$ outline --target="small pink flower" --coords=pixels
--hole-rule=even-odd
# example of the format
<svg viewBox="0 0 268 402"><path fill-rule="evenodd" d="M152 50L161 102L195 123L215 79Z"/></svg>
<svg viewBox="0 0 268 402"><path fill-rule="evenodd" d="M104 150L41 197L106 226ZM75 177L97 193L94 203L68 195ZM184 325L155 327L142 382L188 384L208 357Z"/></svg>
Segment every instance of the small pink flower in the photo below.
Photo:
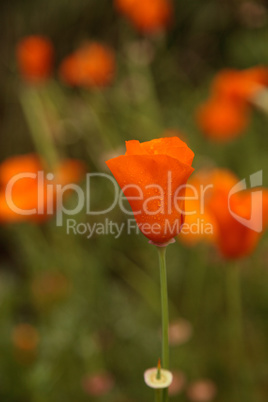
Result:
<svg viewBox="0 0 268 402"><path fill-rule="evenodd" d="M82 386L86 394L93 396L101 396L107 394L114 386L114 380L111 374L107 373L94 373L96 374L86 375L82 380Z"/></svg>
<svg viewBox="0 0 268 402"><path fill-rule="evenodd" d="M186 320L182 319L175 321L169 325L169 344L173 346L182 344L186 342L191 338L192 334L192 327L191 323Z"/></svg>
<svg viewBox="0 0 268 402"><path fill-rule="evenodd" d="M174 396L180 394L185 386L186 380L186 378L183 372L179 371L174 371L172 372L173 376L173 380L170 386L169 387L169 395Z"/></svg>
<svg viewBox="0 0 268 402"><path fill-rule="evenodd" d="M187 393L189 400L195 402L209 402L213 400L217 392L216 386L215 385L212 381L207 379L203 379L192 383L188 388Z"/></svg>

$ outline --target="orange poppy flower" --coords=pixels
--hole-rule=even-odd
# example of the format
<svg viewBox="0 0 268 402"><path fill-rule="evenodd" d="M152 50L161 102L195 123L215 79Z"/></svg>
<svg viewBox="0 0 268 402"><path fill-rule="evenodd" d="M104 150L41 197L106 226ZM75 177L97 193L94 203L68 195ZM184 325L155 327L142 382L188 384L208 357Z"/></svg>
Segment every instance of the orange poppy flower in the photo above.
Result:
<svg viewBox="0 0 268 402"><path fill-rule="evenodd" d="M218 74L216 76L212 84L212 93L218 97L222 97L237 101L248 102L261 90L265 88L268 84L268 68L262 67L256 67L249 69L240 71L231 69L227 70L223 70Z"/></svg>
<svg viewBox="0 0 268 402"><path fill-rule="evenodd" d="M44 37L40 36L30 36L23 39L18 43L16 51L18 66L21 73L25 80L32 82L40 82L46 80L51 74L52 66L53 62L54 54L53 46L50 40Z"/></svg>
<svg viewBox="0 0 268 402"><path fill-rule="evenodd" d="M101 87L106 86L112 82L115 74L115 57L113 51L109 48L96 42L91 42L78 49L78 50L63 60L59 71L61 79L67 84L73 86L75 85L89 87Z"/></svg>
<svg viewBox="0 0 268 402"><path fill-rule="evenodd" d="M200 241L216 242L218 238L218 224L215 216L208 206L211 199L216 193L219 198L227 199L229 191L238 181L237 177L230 171L223 169L213 169L211 170L201 170L190 178L187 185L185 199L185 221L179 238L187 245L193 245Z"/></svg>
<svg viewBox="0 0 268 402"><path fill-rule="evenodd" d="M196 117L199 126L207 137L219 141L227 141L240 136L242 132L247 126L249 118L249 110L247 106L241 103L237 104L226 98L215 98L217 97L211 99L207 102L201 105L197 111Z"/></svg>
<svg viewBox="0 0 268 402"><path fill-rule="evenodd" d="M170 0L115 0L115 5L117 9L128 17L135 27L136 27L141 31L145 33L150 33L159 31L167 27L171 20L172 12L172 4Z"/></svg>
<svg viewBox="0 0 268 402"><path fill-rule="evenodd" d="M264 88L268 86L268 68L260 66L241 71L232 69L228 69L220 71L213 80L212 87L212 95L210 99L198 108L197 113L197 120L198 124L204 133L210 138L222 141L237 137L247 126L249 118L249 103L256 104L256 97Z"/></svg>
<svg viewBox="0 0 268 402"><path fill-rule="evenodd" d="M71 86L79 86L80 84L80 68L77 55L74 53L65 58L62 62L59 68L59 75L62 81L67 84Z"/></svg>
<svg viewBox="0 0 268 402"><path fill-rule="evenodd" d="M21 323L14 328L12 334L12 338L14 346L18 349L22 351L26 351L28 352L35 351L38 345L39 341L39 334L36 328L29 324L25 323Z"/></svg>
<svg viewBox="0 0 268 402"><path fill-rule="evenodd" d="M214 216L210 212L207 208L205 210L200 202L201 192L201 187L202 183L196 180L196 175L191 181L191 178L188 182L185 194L185 214L184 223L182 227L181 232L179 236L180 240L185 244L191 246L201 241L213 242L217 236L217 223Z"/></svg>
<svg viewBox="0 0 268 402"><path fill-rule="evenodd" d="M210 210L214 215L217 221L218 229L218 235L217 244L221 253L225 258L234 259L246 256L252 253L256 247L260 238L260 234L257 232L249 228L232 216L230 210L237 215L237 217L249 220L251 215L251 192L249 191L242 194L234 196L230 199L230 209L228 206L228 200L221 197L216 197L210 204Z"/></svg>
<svg viewBox="0 0 268 402"><path fill-rule="evenodd" d="M30 324L26 323L20 323L13 328L11 335L11 337L14 349L14 355L17 361L21 364L27 365L32 363L36 357L38 351L38 347L40 342L40 336L38 331L35 327Z"/></svg>
<svg viewBox="0 0 268 402"><path fill-rule="evenodd" d="M204 220L208 214L210 218L209 222L213 225L213 232L214 236L210 238L218 247L222 255L228 259L234 259L243 257L252 253L256 247L261 236L268 224L268 190L260 188L249 190L242 190L237 192L230 196L230 191L240 181L233 173L223 169L217 169L209 172L199 172L189 183L196 187L198 198L199 208L202 203L204 207L201 214ZM193 243L205 237L200 232L194 233L189 232L190 241L187 243ZM185 208L186 212L192 212L192 203L186 197ZM190 216L190 223L200 218L200 209L196 213ZM200 197L200 184L202 184L204 189L207 185L207 189ZM259 191L256 202L252 202L255 191ZM186 242L188 234L185 234L182 227L182 237ZM261 217L261 229L256 214ZM185 222L189 222L187 213L186 215ZM260 216L258 211L263 212ZM261 190L262 198L260 195Z"/></svg>
<svg viewBox="0 0 268 402"><path fill-rule="evenodd" d="M44 174L42 162L38 156L34 154L28 154L9 158L0 165L0 222L16 222L28 220L40 222L46 219L55 212L55 206L57 191L58 191L57 184L64 186L69 183L78 182L84 176L85 170L84 164L81 161L68 159L62 161L54 173L50 176ZM10 194L7 195L8 189L10 185Z"/></svg>
<svg viewBox="0 0 268 402"><path fill-rule="evenodd" d="M182 213L184 210L184 201L183 197L185 190L185 185L189 177L193 170L191 166L194 155L184 142L177 137L162 138L142 143L135 140L126 142L126 147L127 151L124 155L111 159L106 162L130 204L139 228L143 234L155 243L165 243L171 239L179 233L182 222Z"/></svg>

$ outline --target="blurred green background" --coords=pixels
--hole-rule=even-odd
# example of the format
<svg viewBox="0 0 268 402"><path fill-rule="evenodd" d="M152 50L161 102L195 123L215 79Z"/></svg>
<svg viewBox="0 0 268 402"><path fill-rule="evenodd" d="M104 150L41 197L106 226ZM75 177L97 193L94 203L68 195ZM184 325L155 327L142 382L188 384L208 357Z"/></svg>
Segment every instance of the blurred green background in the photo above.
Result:
<svg viewBox="0 0 268 402"><path fill-rule="evenodd" d="M217 166L229 168L242 178L263 169L264 186L268 186L267 161L267 117L255 110L246 132L241 137L226 144L216 144L205 139L196 124L194 116L197 106L208 97L209 82L221 68L229 67L241 69L268 63L268 10L266 2L258 1L175 0L173 24L166 33L148 36L138 33L108 0L46 1L14 0L0 4L1 47L0 90L0 160L35 150L20 101L23 84L16 65L15 50L18 41L24 36L38 34L48 36L54 44L56 58L53 76L40 92L45 105L50 127L61 155L80 159L87 163L88 171L107 172L104 162L109 156L123 151L125 140L136 139L144 141L159 137L168 129L178 129L195 154L194 167ZM158 263L156 252L143 235L130 234L116 239L111 235L91 237L67 235L65 225L56 228L55 219L39 225L28 223L0 225L0 314L1 320L0 343L0 400L4 402L69 402L73 401L142 402L153 400L153 394L143 381L143 370L155 366L161 350ZM211 246L200 244L190 249L179 243L169 247L167 254L171 323L175 323L175 339L171 346L171 369L178 373L178 389L170 399L175 401L266 402L268 393L268 321L268 259L266 234L253 255L240 261L243 335L242 346L235 338L234 318L228 294L232 263L225 262ZM117 67L115 82L102 90L86 90L70 89L59 82L57 70L61 60L87 39L104 42L115 50ZM93 205L105 208L112 195L104 183L95 187L92 196ZM205 390L204 400L193 392L194 384L201 381ZM107 216L119 223L125 219L118 208ZM83 211L76 220L94 222L96 217L86 217ZM21 348L18 338L31 343Z"/></svg>

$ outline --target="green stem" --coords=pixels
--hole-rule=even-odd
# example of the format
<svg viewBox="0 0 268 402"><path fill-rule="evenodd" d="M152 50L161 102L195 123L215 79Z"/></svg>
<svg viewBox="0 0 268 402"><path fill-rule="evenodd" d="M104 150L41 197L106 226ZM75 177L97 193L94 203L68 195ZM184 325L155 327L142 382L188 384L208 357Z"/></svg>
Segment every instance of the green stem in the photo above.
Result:
<svg viewBox="0 0 268 402"><path fill-rule="evenodd" d="M156 314L160 315L159 308L159 290L158 281L157 283L142 269L136 264L128 258L122 255L121 254L120 258L122 262L121 266L124 267L127 263L127 266L131 266L133 268L129 270L122 269L117 271L123 280L137 292L148 304L153 309ZM169 301L169 309L172 316L178 316L178 312L175 304Z"/></svg>
<svg viewBox="0 0 268 402"><path fill-rule="evenodd" d="M165 257L166 251L166 247L158 247L159 258L160 268L160 277L161 299L162 323L162 359L161 364L164 369L169 369L169 352L168 331L169 320L168 307L168 299L167 284L166 265L166 261Z"/></svg>
<svg viewBox="0 0 268 402"><path fill-rule="evenodd" d="M114 149L120 144L120 140L118 136L118 131L112 113L111 108L106 98L108 96L103 94L101 90L96 89L93 93L89 94L85 91L82 92L83 99L90 108L90 116L92 117L93 123L98 131L104 146L108 150Z"/></svg>
<svg viewBox="0 0 268 402"><path fill-rule="evenodd" d="M168 304L167 278L166 269L166 257L165 259L166 251L166 247L157 247L159 256L160 270L160 278L161 300L162 322L162 368L169 370L169 349L168 328L169 323ZM162 394L162 401L165 402L168 400L168 388L164 388Z"/></svg>
<svg viewBox="0 0 268 402"><path fill-rule="evenodd" d="M229 303L230 312L231 320L231 335L234 342L234 348L237 353L241 356L241 350L243 335L242 313L241 296L240 275L240 271L238 266L234 265L235 266L230 266L228 270L227 287Z"/></svg>
<svg viewBox="0 0 268 402"><path fill-rule="evenodd" d="M161 389L156 389L155 392L155 402L161 402L161 393L162 395Z"/></svg>
<svg viewBox="0 0 268 402"><path fill-rule="evenodd" d="M236 264L235 264L228 267L227 280L227 287L229 308L230 320L230 333L229 333L232 349L232 357L231 361L233 362L232 367L235 386L236 399L246 401L251 400L252 385L252 379L247 367L245 352L244 336L243 315L242 303L240 267Z"/></svg>
<svg viewBox="0 0 268 402"><path fill-rule="evenodd" d="M44 114L43 106L39 96L35 88L29 88L22 89L20 96L20 100L25 117L27 121L34 144L38 153L45 159L47 166L48 170L54 171L58 164L59 160L52 134L46 118Z"/></svg>

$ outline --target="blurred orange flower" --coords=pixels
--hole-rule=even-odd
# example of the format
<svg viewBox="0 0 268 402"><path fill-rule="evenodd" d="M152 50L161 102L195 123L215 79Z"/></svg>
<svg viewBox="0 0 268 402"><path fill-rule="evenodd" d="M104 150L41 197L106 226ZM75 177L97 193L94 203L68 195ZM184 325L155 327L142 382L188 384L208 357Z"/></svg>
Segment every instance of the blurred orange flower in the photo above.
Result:
<svg viewBox="0 0 268 402"><path fill-rule="evenodd" d="M96 42L91 42L81 47L75 52L64 59L60 66L59 73L62 81L69 85L73 86L96 87L101 87L109 85L113 80L115 73L115 59L114 52L108 47Z"/></svg>
<svg viewBox="0 0 268 402"><path fill-rule="evenodd" d="M172 4L170 0L115 0L115 7L122 13L126 15L136 28L145 33L151 33L163 30L165 28L168 26L171 20L173 10L172 9Z"/></svg>
<svg viewBox="0 0 268 402"><path fill-rule="evenodd" d="M264 89L268 86L268 68L260 66L241 71L232 69L221 70L215 77L211 86L211 95L210 99L199 107L196 114L198 124L202 130L209 138L221 141L229 140L236 137L241 134L248 124L249 118L249 108L250 104L254 104L256 96Z"/></svg>
<svg viewBox="0 0 268 402"><path fill-rule="evenodd" d="M200 217L204 217L204 222L209 222L213 230L210 238L218 247L222 255L228 259L234 259L243 257L252 253L256 247L261 236L268 224L268 190L257 187L251 190L245 190L241 187L237 187L237 191L233 194L229 193L234 186L239 186L239 179L230 171L223 169L217 169L210 171L201 171L188 183L196 188L196 193L195 204L186 198L185 207L186 212L185 223L190 229L185 233L183 226L180 239L189 244L194 243L202 239L207 238L200 230L194 233L190 230L193 222L200 226ZM255 226L257 222L252 222L252 228L247 224L257 210L262 209L262 230ZM259 192L257 204L251 200L257 190ZM199 206L203 204L203 208Z"/></svg>
<svg viewBox="0 0 268 402"><path fill-rule="evenodd" d="M152 241L158 243L164 243L171 239L179 233L182 220L182 212L184 209L184 202L183 197L185 190L185 185L189 177L193 170L191 166L194 154L187 146L186 144L177 137L162 138L142 143L138 141L134 140L126 142L126 154L106 161L107 165L116 179L124 194L128 200L134 214L138 226L142 233Z"/></svg>
<svg viewBox="0 0 268 402"><path fill-rule="evenodd" d="M18 65L20 72L24 79L30 82L41 82L47 79L51 74L52 67L54 56L54 50L51 41L47 38L40 36L29 36L24 38L18 43L16 51Z"/></svg>
<svg viewBox="0 0 268 402"><path fill-rule="evenodd" d="M249 119L249 108L245 105L241 104L237 104L225 98L215 98L210 99L205 103L201 105L197 111L197 115L196 115L198 124L207 137L219 141L223 141L231 139L241 135L243 130L246 129Z"/></svg>
<svg viewBox="0 0 268 402"><path fill-rule="evenodd" d="M12 338L14 346L18 349L22 351L35 351L38 345L39 341L39 335L37 329L31 325L27 323L21 323L14 328L12 334Z"/></svg>
<svg viewBox="0 0 268 402"><path fill-rule="evenodd" d="M79 86L80 84L80 68L77 55L74 53L65 58L62 62L59 68L59 75L61 79L64 83L69 85L72 86Z"/></svg>
<svg viewBox="0 0 268 402"><path fill-rule="evenodd" d="M85 165L79 160L66 159L61 162L54 173L45 175L42 162L38 155L34 154L27 154L25 155L16 156L6 159L0 166L0 222L15 222L28 220L40 222L46 219L55 212L56 195L58 190L57 185L63 186L81 180L85 173ZM18 209L25 211L33 210L37 211L28 215L19 213ZM12 201L8 200L6 192L9 185L10 187ZM41 172L42 177L37 174Z"/></svg>
<svg viewBox="0 0 268 402"><path fill-rule="evenodd" d="M20 323L13 328L11 335L11 339L14 349L14 355L17 361L22 364L31 364L35 360L37 353L40 340L40 335L37 329L32 325L28 323Z"/></svg>
<svg viewBox="0 0 268 402"><path fill-rule="evenodd" d="M265 88L268 84L268 68L259 66L255 67L241 71L232 69L228 69L220 71L215 77L212 83L212 93L219 97L223 97L234 100L238 101L249 102L252 97L256 95L257 92Z"/></svg>

